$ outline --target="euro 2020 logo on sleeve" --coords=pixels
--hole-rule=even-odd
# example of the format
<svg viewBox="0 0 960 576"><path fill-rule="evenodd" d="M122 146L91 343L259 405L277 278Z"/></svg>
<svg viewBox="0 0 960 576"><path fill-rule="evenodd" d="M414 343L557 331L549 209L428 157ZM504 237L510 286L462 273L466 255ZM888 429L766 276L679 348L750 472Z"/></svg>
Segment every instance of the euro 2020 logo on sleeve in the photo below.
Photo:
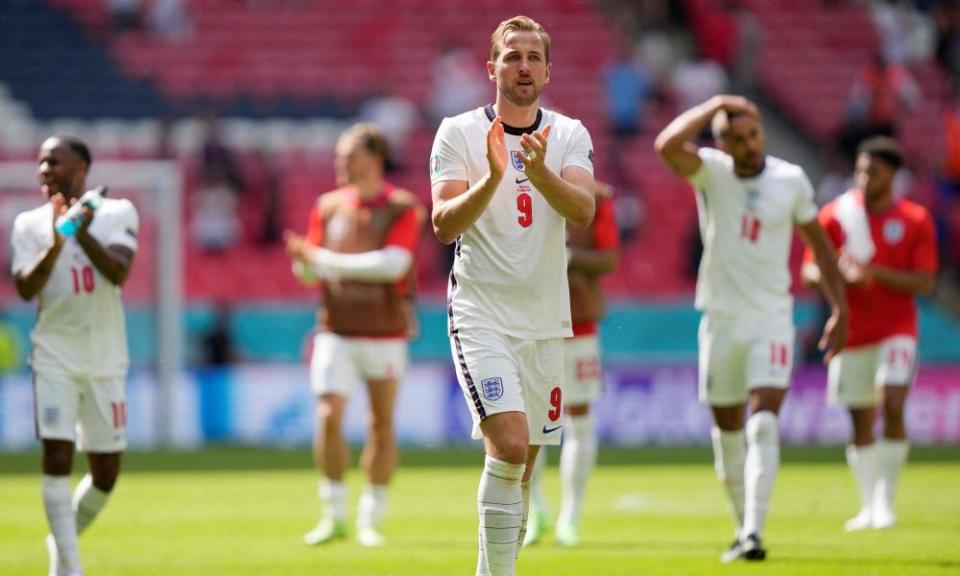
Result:
<svg viewBox="0 0 960 576"><path fill-rule="evenodd" d="M430 174L434 176L440 173L441 166L441 159L439 154L434 154L430 160Z"/></svg>
<svg viewBox="0 0 960 576"><path fill-rule="evenodd" d="M493 401L499 400L503 394L503 388L502 379L499 377L493 377L481 381L481 385L484 395L488 400Z"/></svg>
<svg viewBox="0 0 960 576"><path fill-rule="evenodd" d="M521 172L525 172L525 167L521 158L519 150L511 150L510 153L511 163L514 168Z"/></svg>

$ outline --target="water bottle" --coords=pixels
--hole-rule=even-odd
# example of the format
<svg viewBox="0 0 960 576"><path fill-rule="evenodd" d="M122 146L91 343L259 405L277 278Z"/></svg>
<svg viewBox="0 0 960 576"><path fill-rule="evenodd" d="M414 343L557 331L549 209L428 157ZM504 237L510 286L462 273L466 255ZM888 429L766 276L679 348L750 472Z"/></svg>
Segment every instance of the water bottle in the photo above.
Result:
<svg viewBox="0 0 960 576"><path fill-rule="evenodd" d="M56 222L56 228L59 233L66 237L70 237L74 235L82 223L84 206L94 211L100 206L107 191L107 186L101 186L86 192L68 209L66 213L59 217Z"/></svg>

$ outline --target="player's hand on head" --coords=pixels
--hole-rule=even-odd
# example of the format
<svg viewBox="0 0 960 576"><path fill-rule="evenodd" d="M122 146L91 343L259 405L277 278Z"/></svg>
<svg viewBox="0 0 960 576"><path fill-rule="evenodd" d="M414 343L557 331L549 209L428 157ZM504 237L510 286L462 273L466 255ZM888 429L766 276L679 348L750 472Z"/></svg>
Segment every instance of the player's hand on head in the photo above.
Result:
<svg viewBox="0 0 960 576"><path fill-rule="evenodd" d="M508 160L508 155L505 142L504 130L501 117L497 116L494 120L487 134L487 156L491 174L498 178L502 176L505 172Z"/></svg>
<svg viewBox="0 0 960 576"><path fill-rule="evenodd" d="M737 114L745 114L756 117L760 117L759 109L756 104L744 97L735 95L723 95L719 97L721 106L726 112Z"/></svg>

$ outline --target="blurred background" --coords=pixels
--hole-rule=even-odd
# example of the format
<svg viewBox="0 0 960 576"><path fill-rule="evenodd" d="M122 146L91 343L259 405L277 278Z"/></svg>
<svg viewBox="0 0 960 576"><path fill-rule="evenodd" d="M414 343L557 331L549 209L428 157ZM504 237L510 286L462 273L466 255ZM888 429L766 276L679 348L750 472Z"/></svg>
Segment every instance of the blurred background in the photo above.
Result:
<svg viewBox="0 0 960 576"><path fill-rule="evenodd" d="M543 103L584 121L595 142L596 177L612 186L622 245L620 267L604 283L612 305L602 328L607 388L597 410L603 440L626 445L706 443L710 414L696 403L696 314L691 301L700 249L693 193L654 158L652 138L675 114L717 93L738 92L758 101L766 121L769 152L805 166L822 205L851 185L853 151L861 138L878 133L897 135L909 158L898 179L897 192L929 206L937 220L942 272L935 296L921 301L920 373L907 412L915 443L960 443L960 2L833 0L474 0L461 2L425 0L4 0L0 15L0 257L0 450L34 448L31 381L26 362L36 307L17 299L9 273L8 239L15 214L42 203L33 172L38 145L53 132L71 132L88 141L95 159L90 183L136 201L142 220L141 248L125 294L132 367L128 390L129 435L133 447L196 447L217 442L304 447L312 435L312 405L305 362L318 294L297 284L280 241L285 228L303 232L316 195L333 188L332 146L340 132L357 119L377 122L388 135L398 161L388 177L429 202L428 155L439 120L494 100L494 87L484 74L490 34L500 21L521 12L541 22L553 38L552 75ZM410 345L413 362L396 408L399 437L408 445L435 447L468 442L469 419L450 364L443 302L451 254L425 228L417 254L421 335ZM797 286L798 366L781 422L786 442L842 444L848 433L847 415L824 404L825 373L815 348L824 312L818 296ZM362 439L366 399L359 388L350 409L348 435ZM796 272L801 246L797 241L792 261Z"/></svg>

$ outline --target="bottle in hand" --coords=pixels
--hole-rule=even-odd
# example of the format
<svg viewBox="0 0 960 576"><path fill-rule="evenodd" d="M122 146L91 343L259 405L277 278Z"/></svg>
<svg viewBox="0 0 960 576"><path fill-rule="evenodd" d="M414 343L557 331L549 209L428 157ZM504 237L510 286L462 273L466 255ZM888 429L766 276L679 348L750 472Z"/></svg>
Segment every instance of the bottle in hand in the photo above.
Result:
<svg viewBox="0 0 960 576"><path fill-rule="evenodd" d="M107 186L101 186L86 192L68 209L66 213L59 217L56 222L57 231L65 237L70 237L74 235L82 223L83 213L84 206L94 211L100 206L107 191Z"/></svg>

